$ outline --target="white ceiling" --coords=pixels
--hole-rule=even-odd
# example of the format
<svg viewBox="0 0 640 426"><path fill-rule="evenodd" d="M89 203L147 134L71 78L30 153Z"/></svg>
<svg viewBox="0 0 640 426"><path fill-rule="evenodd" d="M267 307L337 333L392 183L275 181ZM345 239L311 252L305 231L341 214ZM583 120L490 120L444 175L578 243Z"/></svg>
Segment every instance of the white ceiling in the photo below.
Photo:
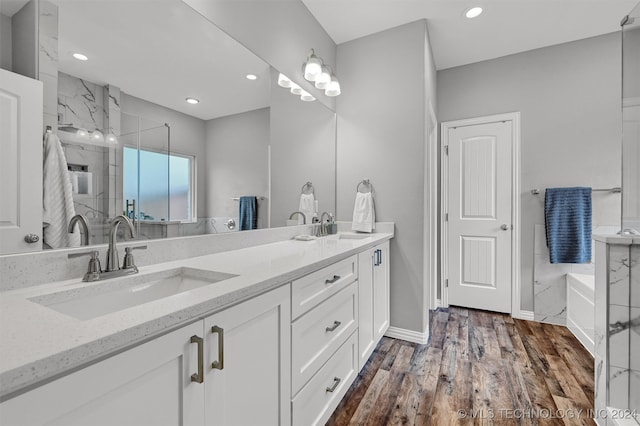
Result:
<svg viewBox="0 0 640 426"><path fill-rule="evenodd" d="M437 69L443 69L490 59L534 49L618 31L622 17L629 13L639 0L301 0L338 45L342 43L403 24L426 18L432 48ZM463 15L468 8L478 5L484 7L484 13L477 18L467 19Z"/></svg>

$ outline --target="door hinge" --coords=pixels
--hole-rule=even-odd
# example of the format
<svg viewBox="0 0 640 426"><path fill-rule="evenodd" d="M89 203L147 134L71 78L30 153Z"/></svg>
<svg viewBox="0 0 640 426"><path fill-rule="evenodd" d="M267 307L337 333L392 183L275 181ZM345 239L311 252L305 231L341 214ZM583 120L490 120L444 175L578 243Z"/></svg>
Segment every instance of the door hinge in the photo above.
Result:
<svg viewBox="0 0 640 426"><path fill-rule="evenodd" d="M445 155L448 155L449 153L449 146L447 145L445 145L444 148Z"/></svg>
<svg viewBox="0 0 640 426"><path fill-rule="evenodd" d="M445 222L448 222L449 218L449 217L448 213L445 213Z"/></svg>
<svg viewBox="0 0 640 426"><path fill-rule="evenodd" d="M448 288L448 279L445 279L445 288Z"/></svg>

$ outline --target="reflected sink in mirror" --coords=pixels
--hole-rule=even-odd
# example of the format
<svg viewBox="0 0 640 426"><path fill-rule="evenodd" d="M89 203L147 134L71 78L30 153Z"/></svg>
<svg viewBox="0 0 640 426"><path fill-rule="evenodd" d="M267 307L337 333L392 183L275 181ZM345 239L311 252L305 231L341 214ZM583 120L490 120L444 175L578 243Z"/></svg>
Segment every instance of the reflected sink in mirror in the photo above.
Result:
<svg viewBox="0 0 640 426"><path fill-rule="evenodd" d="M67 290L31 298L29 300L64 314L82 320L92 319L104 315L195 289L238 276L232 274L182 267L153 273L115 278L82 288Z"/></svg>

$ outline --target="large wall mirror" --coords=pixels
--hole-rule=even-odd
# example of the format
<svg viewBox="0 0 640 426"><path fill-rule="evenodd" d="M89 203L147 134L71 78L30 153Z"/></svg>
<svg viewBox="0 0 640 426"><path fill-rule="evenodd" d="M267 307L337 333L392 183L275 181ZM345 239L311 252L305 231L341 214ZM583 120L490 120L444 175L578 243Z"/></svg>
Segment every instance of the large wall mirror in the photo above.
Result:
<svg viewBox="0 0 640 426"><path fill-rule="evenodd" d="M278 72L180 0L92 0L38 0L39 14L56 15L58 26L47 30L57 37L57 52L51 52L57 63L57 82L45 82L45 88L56 85L58 104L53 113L58 117L52 130L61 140L68 165L76 213L86 215L90 225L90 244L106 243L110 220L118 214L126 214L134 221L139 239L171 237L239 231L239 197L254 195L257 199L257 229L285 225L291 213L298 210L301 188L307 182L313 183L319 211L335 212L336 114L318 102L306 102L277 84ZM74 58L73 53L82 53L89 58L84 61ZM40 34L40 49L47 48ZM197 99L199 103L188 103L187 98ZM48 110L45 102L45 123Z"/></svg>

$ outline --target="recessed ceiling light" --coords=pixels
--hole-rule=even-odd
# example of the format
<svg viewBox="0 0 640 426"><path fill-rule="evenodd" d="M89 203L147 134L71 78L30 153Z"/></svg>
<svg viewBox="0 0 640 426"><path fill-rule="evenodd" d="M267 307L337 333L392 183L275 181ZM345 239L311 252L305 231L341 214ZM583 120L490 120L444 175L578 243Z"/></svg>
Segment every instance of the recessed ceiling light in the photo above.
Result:
<svg viewBox="0 0 640 426"><path fill-rule="evenodd" d="M73 56L76 59L82 61L87 61L88 59L89 58L85 55L80 53L74 53Z"/></svg>
<svg viewBox="0 0 640 426"><path fill-rule="evenodd" d="M198 104L200 101L198 99L189 97L185 99L187 103L192 104Z"/></svg>
<svg viewBox="0 0 640 426"><path fill-rule="evenodd" d="M256 75L252 74L247 74L246 77L248 80L256 80L258 77Z"/></svg>
<svg viewBox="0 0 640 426"><path fill-rule="evenodd" d="M482 14L483 10L481 7L472 7L465 12L465 16L468 18L474 18Z"/></svg>

